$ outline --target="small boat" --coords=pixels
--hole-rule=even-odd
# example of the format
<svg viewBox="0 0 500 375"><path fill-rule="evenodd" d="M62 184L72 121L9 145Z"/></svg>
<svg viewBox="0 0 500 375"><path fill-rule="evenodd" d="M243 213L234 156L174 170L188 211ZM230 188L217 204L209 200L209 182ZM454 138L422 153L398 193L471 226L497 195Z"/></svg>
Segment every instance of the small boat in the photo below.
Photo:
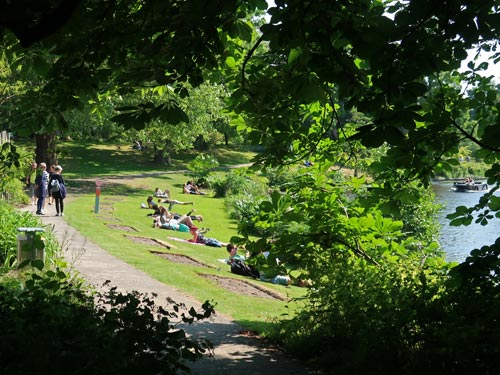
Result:
<svg viewBox="0 0 500 375"><path fill-rule="evenodd" d="M481 181L478 181L474 182L455 182L452 187L451 190L457 192L485 192L489 190L489 187L487 183Z"/></svg>

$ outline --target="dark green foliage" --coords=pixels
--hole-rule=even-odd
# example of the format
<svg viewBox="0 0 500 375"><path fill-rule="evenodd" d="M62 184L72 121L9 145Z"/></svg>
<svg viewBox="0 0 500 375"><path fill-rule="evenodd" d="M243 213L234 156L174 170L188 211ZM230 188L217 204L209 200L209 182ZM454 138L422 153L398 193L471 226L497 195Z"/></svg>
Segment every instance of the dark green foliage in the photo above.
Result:
<svg viewBox="0 0 500 375"><path fill-rule="evenodd" d="M498 338L500 334L500 325L497 312L500 307L500 260L500 243L497 239L495 244L473 250L468 258L462 263L452 269L442 297L429 303L427 308L420 322L422 343L413 364L419 373L430 373L463 374L467 373L482 374L494 374L500 372L500 359L497 354L500 349Z"/></svg>
<svg viewBox="0 0 500 375"><path fill-rule="evenodd" d="M183 330L178 327L179 323L190 324L195 320L208 318L214 310L208 302L203 305L202 311L198 312L193 309L183 312L185 306L168 300L168 311L154 302L151 296L135 293L122 294L111 288L105 292L87 293L81 284L71 279L61 269L32 272L18 290L1 284L0 289L0 372L13 375L25 375L45 373L60 374L78 374L83 370L89 374L176 374L187 370L185 363L198 359L212 348L208 342L189 339Z"/></svg>
<svg viewBox="0 0 500 375"><path fill-rule="evenodd" d="M468 57L468 51L491 52L490 62L498 60L497 44L500 35L499 0L435 2L431 0L386 2L364 0L338 1L277 0L269 12L271 20L263 24L257 34L245 20L253 11L267 7L265 1L225 1L215 6L209 1L148 1L141 3L81 1L71 19L66 11L52 24L62 26L57 33L41 32L42 41L31 50L21 50L8 33L2 33L7 58L14 62L17 74L30 79L29 87L8 91L3 109L5 127L15 126L19 133L48 132L65 127L63 112L108 89L124 95L144 86L170 87L181 97L186 89L178 84L186 81L196 87L208 75L226 83L235 123L250 143L265 146L257 161L277 166L308 158L327 165L316 173L306 173L267 199L244 200L245 220L240 222L241 239L251 251L271 250L268 268L298 269L315 282L303 313L285 331L287 337L304 344L301 351L333 360L332 372L364 373L410 372L472 373L474 362L480 374L499 370L492 355L498 353L495 344L481 346L476 335L483 334L491 344L498 332L492 317L498 312L497 281L487 277L496 271L497 248L484 249L451 275L432 240L431 209L418 193L435 176L453 174L461 147L475 145L474 156L491 165L485 172L490 185L498 186L500 153L498 87L479 75L489 64L473 59L462 72L456 71ZM147 98L116 117L129 127L141 127L156 117L173 122L186 118L178 102L153 103ZM30 44L30 31L27 39L18 33L45 14L50 20L54 10L44 1L33 9L15 6L4 10L0 22L18 35L24 45ZM453 225L470 224L474 219L484 225L500 214L498 201L489 193L473 208L460 207L451 217ZM362 178L338 187L331 168L340 164L369 170L375 182L368 192ZM362 147L388 150L370 164L355 161L366 154ZM346 127L348 115L357 110L364 120ZM22 20L34 10L38 17L13 25L10 20ZM421 221L406 220L410 212L423 215ZM250 233L258 233L262 238L251 240ZM464 350L469 337L473 350ZM483 328L493 325L491 337ZM278 268L273 262L278 256L282 263Z"/></svg>
<svg viewBox="0 0 500 375"><path fill-rule="evenodd" d="M23 192L26 174L29 169L29 165L31 161L30 155L23 149L17 146L12 142L6 142L1 144L0 151L0 199L6 200L11 204L23 203L27 201L27 197Z"/></svg>
<svg viewBox="0 0 500 375"><path fill-rule="evenodd" d="M241 172L235 171L231 171L223 176L222 178L214 179L211 184L212 187L215 193L215 197L220 198L224 198L230 193L233 195L240 195L249 192L250 189L253 182Z"/></svg>
<svg viewBox="0 0 500 375"><path fill-rule="evenodd" d="M428 199L419 198L418 189L403 191L383 193L383 189L366 190L366 185L355 179L347 180L342 186L336 183L336 173L327 167L312 167L292 176L284 185L286 189L274 192L269 199L262 202L251 222L240 222L240 232L245 236L231 240L245 243L247 249L252 253L268 250L271 254L264 264L261 256L254 260L266 274L289 272L293 277L308 278L313 282L303 309L297 317L281 321L279 335L287 347L297 355L314 360L332 373L411 373L420 366L419 361L423 344L428 338L422 332L435 309L439 308L439 300L443 295L449 267L441 256L438 244L432 241L436 227L431 218L433 208ZM392 199L395 204L393 214L381 215L377 208ZM260 238L253 240L247 237L248 228L257 228ZM405 221L409 211L421 217L421 222ZM276 257L281 261L277 266Z"/></svg>

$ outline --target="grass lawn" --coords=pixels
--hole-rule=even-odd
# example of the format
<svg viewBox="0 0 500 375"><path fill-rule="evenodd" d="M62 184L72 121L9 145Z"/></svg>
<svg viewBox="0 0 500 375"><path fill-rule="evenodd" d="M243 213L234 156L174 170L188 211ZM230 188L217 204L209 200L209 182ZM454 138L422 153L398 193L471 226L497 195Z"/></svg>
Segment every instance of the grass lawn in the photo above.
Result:
<svg viewBox="0 0 500 375"><path fill-rule="evenodd" d="M229 315L249 329L265 332L267 325L282 314L288 312L292 313L297 307L296 303L267 298L251 297L229 291L203 275L214 275L243 280L273 291L288 299L304 296L304 288L280 286L253 280L231 274L229 266L217 260L227 257L226 248L215 248L171 240L169 236L184 239L192 238L188 233L153 228L151 219L147 214L153 211L139 207L156 187L169 188L174 198L183 201L194 201L194 206L175 205L174 211L186 214L193 206L198 214L202 214L205 220L198 225L211 228L207 235L228 243L232 235L237 235L237 223L229 219L225 211L223 199L214 199L210 191L204 196L182 194L182 184L190 178L185 174L187 155L174 160L173 166L156 166L149 161L153 158L149 153L133 150L128 146L63 143L59 163L63 166L68 188L64 219L83 234L113 255L140 269L160 281L178 288L202 301L211 300L216 303L216 311ZM254 155L250 152L238 152L220 148L215 154L223 167L248 162ZM208 266L207 267L182 264L164 259L151 251L186 255ZM95 180L101 178L106 181L101 190L99 214L95 214ZM137 237L166 241L176 247L169 249L137 241Z"/></svg>

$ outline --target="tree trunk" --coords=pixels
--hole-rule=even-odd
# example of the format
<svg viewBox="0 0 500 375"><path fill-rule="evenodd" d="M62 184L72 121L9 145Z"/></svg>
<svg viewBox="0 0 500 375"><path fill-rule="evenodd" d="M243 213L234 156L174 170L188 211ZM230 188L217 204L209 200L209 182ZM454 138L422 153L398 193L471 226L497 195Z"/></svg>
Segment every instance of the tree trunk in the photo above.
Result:
<svg viewBox="0 0 500 375"><path fill-rule="evenodd" d="M205 140L203 136L204 135L199 135L194 142L194 148L199 151L204 151L208 150L208 144Z"/></svg>
<svg viewBox="0 0 500 375"><path fill-rule="evenodd" d="M170 152L167 151L167 146L166 146L162 149L160 149L155 146L153 150L153 162L157 164L164 165L164 164L171 165L172 161Z"/></svg>
<svg viewBox="0 0 500 375"><path fill-rule="evenodd" d="M35 159L38 164L42 162L46 162L48 169L52 165L57 165L58 163L56 151L56 145L55 136L54 132L49 134L36 134L36 140Z"/></svg>
<svg viewBox="0 0 500 375"><path fill-rule="evenodd" d="M164 164L165 162L165 158L163 152L163 150L155 148L154 150L153 157L153 162L156 164Z"/></svg>

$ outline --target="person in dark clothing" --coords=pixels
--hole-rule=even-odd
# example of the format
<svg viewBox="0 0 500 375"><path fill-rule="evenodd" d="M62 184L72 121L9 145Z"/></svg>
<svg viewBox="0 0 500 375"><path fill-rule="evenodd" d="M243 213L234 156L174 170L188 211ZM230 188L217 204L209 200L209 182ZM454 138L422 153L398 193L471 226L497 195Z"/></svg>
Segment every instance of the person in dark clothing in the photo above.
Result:
<svg viewBox="0 0 500 375"><path fill-rule="evenodd" d="M61 173L63 169L60 165L56 165L54 169L54 173L50 176L49 183L50 188L52 197L55 203L56 209L56 216L64 216L64 209L65 187L65 182L63 177Z"/></svg>
<svg viewBox="0 0 500 375"><path fill-rule="evenodd" d="M36 214L40 215L44 215L43 209L45 198L48 193L48 185L49 175L46 169L46 163L41 162L39 165L40 172L37 176L35 180L35 190L37 198L37 207Z"/></svg>

